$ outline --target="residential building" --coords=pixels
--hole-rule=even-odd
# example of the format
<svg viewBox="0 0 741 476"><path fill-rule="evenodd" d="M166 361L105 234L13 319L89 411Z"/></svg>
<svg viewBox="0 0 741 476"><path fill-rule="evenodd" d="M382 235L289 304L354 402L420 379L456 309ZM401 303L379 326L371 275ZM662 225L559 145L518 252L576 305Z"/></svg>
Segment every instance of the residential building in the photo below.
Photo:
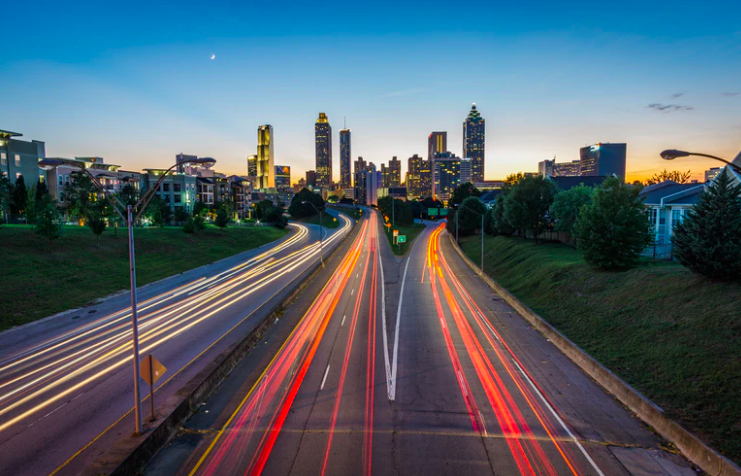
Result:
<svg viewBox="0 0 741 476"><path fill-rule="evenodd" d="M615 175L624 181L626 174L626 157L627 145L624 143L598 143L594 145L584 147L580 149L580 170L581 176L606 176Z"/></svg>
<svg viewBox="0 0 741 476"><path fill-rule="evenodd" d="M442 153L436 153L434 159L434 166L433 197L443 202L444 205L448 206L447 202L455 188L461 183L460 179L461 159L457 157L451 152L444 152Z"/></svg>
<svg viewBox="0 0 741 476"><path fill-rule="evenodd" d="M474 102L468 116L463 123L463 144L462 153L464 157L471 159L471 172L472 182L480 181L484 181L485 161L485 121L476 108L476 104Z"/></svg>
<svg viewBox="0 0 741 476"><path fill-rule="evenodd" d="M7 176L10 182L14 185L19 176L23 176L26 185L31 186L40 181L46 180L46 172L38 167L38 163L40 159L46 158L45 151L45 143L41 141L26 141L18 139L23 134L9 131L0 130L0 174Z"/></svg>
<svg viewBox="0 0 741 476"><path fill-rule="evenodd" d="M460 158L460 175L459 179L461 184L468 183L473 183L473 159L469 158Z"/></svg>
<svg viewBox="0 0 741 476"><path fill-rule="evenodd" d="M248 163L247 171L247 175L251 177L257 177L257 155L250 155L247 159L247 165Z"/></svg>
<svg viewBox="0 0 741 476"><path fill-rule="evenodd" d="M178 173L186 173L190 175L197 175L196 170L198 165L194 164L192 166L189 162L197 159L197 155L190 155L182 153L176 155L176 163L178 164L176 169Z"/></svg>
<svg viewBox="0 0 741 476"><path fill-rule="evenodd" d="M235 218L242 219L249 217L249 210L247 196L250 185L248 179L242 176L233 175L226 178L229 182L231 190L230 191L231 199L234 206L234 214Z"/></svg>
<svg viewBox="0 0 741 476"><path fill-rule="evenodd" d="M310 171L306 171L306 187L312 189L317 187L317 175L316 171L312 170L308 170Z"/></svg>
<svg viewBox="0 0 741 476"><path fill-rule="evenodd" d="M197 199L197 184L198 178L192 175L175 171L168 172L164 169L144 169L144 179L146 184L145 189L147 190L154 186L163 174L167 174L155 193L159 197L175 212L178 208L182 208L187 212L191 211Z"/></svg>
<svg viewBox="0 0 741 476"><path fill-rule="evenodd" d="M721 167L713 167L715 168L711 168L704 173L705 181L707 183L712 182L718 175L723 168Z"/></svg>
<svg viewBox="0 0 741 476"><path fill-rule="evenodd" d="M274 143L273 127L270 125L263 125L258 127L258 145L256 165L257 165L255 187L261 190L266 190L271 188L275 188L275 184Z"/></svg>
<svg viewBox="0 0 741 476"><path fill-rule="evenodd" d="M323 189L329 189L332 179L332 129L326 114L321 112L315 124L315 149L316 171L317 177L316 182L316 186Z"/></svg>
<svg viewBox="0 0 741 476"><path fill-rule="evenodd" d="M125 175L119 172L120 165L105 164L103 157L77 157L73 159L61 158L53 158L64 163L48 171L46 183L50 194L60 201L65 201L65 190L73 180L75 174L82 173L80 167L87 169L99 182L106 192L114 194L119 192L130 180L135 187L141 188L146 186L146 181L141 181L141 173L137 180L130 171ZM35 162L38 169L38 158Z"/></svg>
<svg viewBox="0 0 741 476"><path fill-rule="evenodd" d="M351 129L342 129L340 132L340 187L344 188L348 188L352 186L351 179L352 172L351 167Z"/></svg>

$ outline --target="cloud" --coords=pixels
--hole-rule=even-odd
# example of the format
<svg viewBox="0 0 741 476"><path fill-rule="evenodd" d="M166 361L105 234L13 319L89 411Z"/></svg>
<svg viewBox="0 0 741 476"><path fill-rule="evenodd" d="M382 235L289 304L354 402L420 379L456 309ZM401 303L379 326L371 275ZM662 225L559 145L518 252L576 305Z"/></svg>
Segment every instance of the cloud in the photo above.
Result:
<svg viewBox="0 0 741 476"><path fill-rule="evenodd" d="M680 105L670 104L653 103L646 106L657 111L668 113L670 112L681 111L690 111L695 109L693 107Z"/></svg>
<svg viewBox="0 0 741 476"><path fill-rule="evenodd" d="M387 93L380 96L378 97L381 98L392 97L396 97L411 94L419 93L423 91L423 89L419 88L411 88L409 89L403 90Z"/></svg>
<svg viewBox="0 0 741 476"><path fill-rule="evenodd" d="M740 95L741 95L741 93L737 92L726 92L721 94L724 96L729 97L734 97Z"/></svg>
<svg viewBox="0 0 741 476"><path fill-rule="evenodd" d="M683 96L685 94L683 93L676 93L671 96L673 98L678 98Z"/></svg>

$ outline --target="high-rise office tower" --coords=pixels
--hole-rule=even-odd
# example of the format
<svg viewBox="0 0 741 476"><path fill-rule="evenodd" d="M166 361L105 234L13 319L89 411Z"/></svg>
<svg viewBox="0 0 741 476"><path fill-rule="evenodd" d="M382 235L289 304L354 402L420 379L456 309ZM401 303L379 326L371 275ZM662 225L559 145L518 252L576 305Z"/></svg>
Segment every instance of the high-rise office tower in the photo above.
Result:
<svg viewBox="0 0 741 476"><path fill-rule="evenodd" d="M385 164L381 164L380 172L381 176L380 187L385 188L391 187L390 170Z"/></svg>
<svg viewBox="0 0 741 476"><path fill-rule="evenodd" d="M272 125L263 125L258 127L258 145L256 165L257 165L256 176L256 187L262 190L275 187L274 141L273 130Z"/></svg>
<svg viewBox="0 0 741 476"><path fill-rule="evenodd" d="M473 159L469 158L460 158L460 169L459 180L460 184L472 182Z"/></svg>
<svg viewBox="0 0 741 476"><path fill-rule="evenodd" d="M360 155L354 164L354 180L355 198L359 204L365 204L366 190L366 176L367 164Z"/></svg>
<svg viewBox="0 0 741 476"><path fill-rule="evenodd" d="M484 182L485 158L485 121L477 110L474 102L472 108L463 124L463 157L472 159L471 165L472 169L471 175L472 182Z"/></svg>
<svg viewBox="0 0 741 476"><path fill-rule="evenodd" d="M257 155L250 155L247 159L248 166L247 169L247 175L251 177L256 177L257 175Z"/></svg>
<svg viewBox="0 0 741 476"><path fill-rule="evenodd" d="M423 160L420 162L419 179L419 197L421 198L432 197L433 171L432 167L433 161L431 160Z"/></svg>
<svg viewBox="0 0 741 476"><path fill-rule="evenodd" d="M424 159L416 154L408 158L407 184L406 182L407 190L408 199L413 199L421 197L420 186L420 171L421 163Z"/></svg>
<svg viewBox="0 0 741 476"><path fill-rule="evenodd" d="M433 197L443 202L444 206L449 206L448 201L453 191L460 183L461 163L461 159L449 152L436 153L433 165L434 166L433 189Z"/></svg>
<svg viewBox="0 0 741 476"><path fill-rule="evenodd" d="M626 166L626 157L627 145L624 143L598 143L594 145L580 148L580 168L581 176L604 176L615 175L622 180L625 180Z"/></svg>
<svg viewBox="0 0 741 476"><path fill-rule="evenodd" d="M401 161L394 155L392 159L389 163L389 187L399 187L401 184Z"/></svg>
<svg viewBox="0 0 741 476"><path fill-rule="evenodd" d="M435 167L434 162L435 158L435 154L447 152L447 132L432 132L428 138L428 159L431 163L431 169L434 174ZM435 193L435 183L433 179L431 182L431 194L434 199Z"/></svg>
<svg viewBox="0 0 741 476"><path fill-rule="evenodd" d="M312 170L308 170L307 172L306 170L306 186L312 188L312 189L316 187L317 177L316 171Z"/></svg>
<svg viewBox="0 0 741 476"><path fill-rule="evenodd" d="M324 189L329 189L332 179L332 130L327 118L326 114L321 112L315 124L315 149L317 182L317 187Z"/></svg>
<svg viewBox="0 0 741 476"><path fill-rule="evenodd" d="M351 177L352 173L351 168L351 133L350 129L342 129L340 132L340 186L342 189L351 187Z"/></svg>

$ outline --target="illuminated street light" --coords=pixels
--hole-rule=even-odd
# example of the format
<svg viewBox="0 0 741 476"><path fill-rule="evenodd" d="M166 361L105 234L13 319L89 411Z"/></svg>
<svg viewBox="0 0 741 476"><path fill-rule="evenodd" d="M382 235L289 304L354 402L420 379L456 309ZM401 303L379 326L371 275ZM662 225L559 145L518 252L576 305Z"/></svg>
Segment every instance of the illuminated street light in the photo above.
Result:
<svg viewBox="0 0 741 476"><path fill-rule="evenodd" d="M665 160L674 160L675 158L693 156L697 156L709 158L722 162L731 167L736 172L741 174L741 168L733 163L719 157L707 154L701 153L689 152L678 150L671 149L661 152L661 157Z"/></svg>
<svg viewBox="0 0 741 476"><path fill-rule="evenodd" d="M134 206L125 204L117 197L109 193L92 173L84 167L84 163L72 160L54 159L43 159L38 162L38 166L44 170L51 170L61 166L68 166L77 168L89 176L92 182L109 202L120 218L127 224L128 233L130 275L132 322L133 359L134 369L135 417L135 435L141 434L142 424L140 391L139 386L139 350L137 304L135 256L133 233L133 225L139 218L170 171L177 166L183 164L196 164L213 165L216 160L209 158L196 158L191 160L174 164L165 171L158 180L137 202ZM139 207L135 217L133 211Z"/></svg>

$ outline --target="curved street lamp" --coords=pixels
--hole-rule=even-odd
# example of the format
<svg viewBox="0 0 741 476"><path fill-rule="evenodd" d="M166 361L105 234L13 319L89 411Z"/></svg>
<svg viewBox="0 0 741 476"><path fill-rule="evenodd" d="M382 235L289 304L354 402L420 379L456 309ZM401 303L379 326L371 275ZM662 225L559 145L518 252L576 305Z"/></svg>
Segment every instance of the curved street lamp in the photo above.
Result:
<svg viewBox="0 0 741 476"><path fill-rule="evenodd" d="M690 152L672 149L661 152L661 157L665 160L673 160L680 157L697 156L704 157L713 159L724 163L738 173L741 174L741 168L733 163L728 161L725 159L712 155L701 153Z"/></svg>
<svg viewBox="0 0 741 476"><path fill-rule="evenodd" d="M323 259L323 238L322 215L322 211L317 208L313 203L307 201L303 201L300 203L310 205L317 211L319 215L320 235L320 260L323 268L325 266Z"/></svg>
<svg viewBox="0 0 741 476"><path fill-rule="evenodd" d="M37 165L44 170L52 170L60 166L68 166L77 168L89 176L92 182L109 202L122 220L127 224L128 234L132 320L132 329L134 376L135 410L135 435L141 434L142 423L139 381L139 351L137 305L135 257L135 252L133 234L133 225L139 218L170 171L179 165L188 163L193 164L214 164L216 160L209 158L199 159L197 158L186 162L177 163L165 170L154 186L147 190L134 206L125 204L117 197L107 191L93 174L81 163L73 160L53 159L41 159ZM134 211L137 207L139 210L134 217Z"/></svg>

